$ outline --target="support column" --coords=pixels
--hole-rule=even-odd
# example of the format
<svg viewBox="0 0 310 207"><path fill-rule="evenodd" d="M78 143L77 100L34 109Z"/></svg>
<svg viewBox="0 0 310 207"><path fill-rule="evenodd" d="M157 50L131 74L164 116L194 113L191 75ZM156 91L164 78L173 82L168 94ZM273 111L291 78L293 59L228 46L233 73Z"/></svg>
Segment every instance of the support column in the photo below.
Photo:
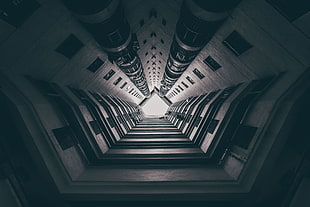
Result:
<svg viewBox="0 0 310 207"><path fill-rule="evenodd" d="M165 73L161 82L160 92L160 96L165 96L179 78L195 58L201 50L211 39L215 33L229 15L229 11L237 5L241 0L185 0L181 8L180 16L177 23L176 30L170 50L170 52L165 69Z"/></svg>
<svg viewBox="0 0 310 207"><path fill-rule="evenodd" d="M141 92L144 96L149 97L150 93L140 59L137 54L138 47L136 47L136 42L130 32L130 27L124 15L123 9L119 0L89 0L85 1L67 0L62 0L69 10L70 9L86 29L92 34L94 38L108 55L110 61L115 62L118 67L125 73Z"/></svg>

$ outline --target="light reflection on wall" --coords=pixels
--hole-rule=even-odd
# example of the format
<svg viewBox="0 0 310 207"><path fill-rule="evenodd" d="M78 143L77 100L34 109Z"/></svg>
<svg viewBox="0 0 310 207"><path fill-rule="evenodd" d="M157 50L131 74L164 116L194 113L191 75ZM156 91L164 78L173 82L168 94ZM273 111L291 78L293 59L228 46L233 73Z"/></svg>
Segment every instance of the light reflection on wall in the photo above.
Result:
<svg viewBox="0 0 310 207"><path fill-rule="evenodd" d="M166 112L168 108L168 105L156 94L155 94L150 98L149 98L142 108L143 111L145 116L159 116L157 117L163 116Z"/></svg>

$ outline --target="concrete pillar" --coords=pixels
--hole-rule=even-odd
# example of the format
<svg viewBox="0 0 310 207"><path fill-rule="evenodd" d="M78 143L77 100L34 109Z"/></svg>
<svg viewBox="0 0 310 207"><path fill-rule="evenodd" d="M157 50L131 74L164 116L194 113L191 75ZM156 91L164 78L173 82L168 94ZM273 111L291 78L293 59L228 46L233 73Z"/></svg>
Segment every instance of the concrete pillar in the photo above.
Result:
<svg viewBox="0 0 310 207"><path fill-rule="evenodd" d="M71 0L63 0L64 4L73 12L76 17L82 24L92 35L102 48L108 55L110 61L115 62L120 69L125 73L141 92L144 96L149 97L150 93L140 59L137 54L136 42L130 32L130 27L124 15L124 12L120 0L101 0L103 1L95 0L79 1Z"/></svg>
<svg viewBox="0 0 310 207"><path fill-rule="evenodd" d="M177 23L176 30L171 46L170 51L162 81L161 80L160 95L164 97L195 58L203 47L209 42L217 30L223 23L228 16L230 10L238 4L240 0L185 0L181 8L180 16Z"/></svg>

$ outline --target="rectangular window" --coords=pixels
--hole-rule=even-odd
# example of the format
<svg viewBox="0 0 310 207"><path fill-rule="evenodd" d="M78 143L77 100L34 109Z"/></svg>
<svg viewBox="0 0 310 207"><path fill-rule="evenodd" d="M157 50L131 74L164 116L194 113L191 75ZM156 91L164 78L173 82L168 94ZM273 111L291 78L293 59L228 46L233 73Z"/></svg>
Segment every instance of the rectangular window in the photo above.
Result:
<svg viewBox="0 0 310 207"><path fill-rule="evenodd" d="M111 69L103 78L106 80L109 80L115 73L115 71Z"/></svg>
<svg viewBox="0 0 310 207"><path fill-rule="evenodd" d="M60 53L61 54L70 59L81 49L84 45L75 35L71 34L56 48L56 52Z"/></svg>
<svg viewBox="0 0 310 207"><path fill-rule="evenodd" d="M181 82L185 88L186 88L190 87L185 83L183 81Z"/></svg>
<svg viewBox="0 0 310 207"><path fill-rule="evenodd" d="M234 53L238 56L239 56L246 51L252 47L252 45L245 40L237 31L233 31L223 42L223 44L227 47Z"/></svg>
<svg viewBox="0 0 310 207"><path fill-rule="evenodd" d="M95 134L97 135L101 133L101 131L97 120L93 120L95 121L90 121L89 123L91 126Z"/></svg>
<svg viewBox="0 0 310 207"><path fill-rule="evenodd" d="M257 128L256 127L241 125L238 128L236 133L235 134L233 139L236 144L237 145L245 149L248 149L248 147L254 136L256 132Z"/></svg>
<svg viewBox="0 0 310 207"><path fill-rule="evenodd" d="M221 69L221 67L218 62L214 60L211 56L208 56L203 62L213 71L215 71L219 69L220 67Z"/></svg>
<svg viewBox="0 0 310 207"><path fill-rule="evenodd" d="M22 25L40 6L40 4L35 0L1 0L0 3L0 18L10 24L16 27L18 27Z"/></svg>
<svg viewBox="0 0 310 207"><path fill-rule="evenodd" d="M122 90L127 84L127 82L123 83L120 87Z"/></svg>
<svg viewBox="0 0 310 207"><path fill-rule="evenodd" d="M196 67L193 71L196 76L200 79L203 79L205 77Z"/></svg>
<svg viewBox="0 0 310 207"><path fill-rule="evenodd" d="M64 127L55 129L52 130L57 141L62 149L63 150L67 149L75 145L75 142L74 135L70 127L68 126Z"/></svg>
<svg viewBox="0 0 310 207"><path fill-rule="evenodd" d="M277 10L285 17L291 22L297 19L305 14L310 11L310 6L309 1L303 0L265 0L270 4Z"/></svg>
<svg viewBox="0 0 310 207"><path fill-rule="evenodd" d="M104 61L102 60L98 57L87 67L87 71L88 70L94 73L95 72L104 64Z"/></svg>
<svg viewBox="0 0 310 207"><path fill-rule="evenodd" d="M217 120L213 119L208 127L207 132L210 132L208 133L213 134L219 122L219 120Z"/></svg>
<svg viewBox="0 0 310 207"><path fill-rule="evenodd" d="M179 84L178 87L182 90L180 91L184 91L184 90Z"/></svg>
<svg viewBox="0 0 310 207"><path fill-rule="evenodd" d="M133 92L134 88L131 88L129 92L127 93L129 93Z"/></svg>
<svg viewBox="0 0 310 207"><path fill-rule="evenodd" d="M192 84L194 84L195 83L193 79L189 76L187 76L186 79Z"/></svg>
<svg viewBox="0 0 310 207"><path fill-rule="evenodd" d="M120 77L114 81L113 84L116 85L123 79Z"/></svg>
<svg viewBox="0 0 310 207"><path fill-rule="evenodd" d="M107 117L107 120L111 127L111 128L115 128L115 125L113 119L111 117Z"/></svg>
<svg viewBox="0 0 310 207"><path fill-rule="evenodd" d="M197 127L201 121L202 119L202 117L197 117L194 123L194 127Z"/></svg>

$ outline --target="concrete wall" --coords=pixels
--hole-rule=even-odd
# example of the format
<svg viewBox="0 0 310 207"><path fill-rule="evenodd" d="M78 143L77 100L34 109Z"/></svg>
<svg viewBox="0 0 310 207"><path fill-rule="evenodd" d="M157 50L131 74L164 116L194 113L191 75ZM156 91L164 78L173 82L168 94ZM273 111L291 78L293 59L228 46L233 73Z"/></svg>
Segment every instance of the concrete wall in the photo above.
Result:
<svg viewBox="0 0 310 207"><path fill-rule="evenodd" d="M290 22L276 10L266 1L244 0L238 6L231 14L224 24L200 53L172 89L176 88L183 81L191 87L171 98L173 102L208 92L220 88L224 88L240 82L246 82L255 79L259 79L270 75L274 75L284 71L294 74L306 70L309 65L310 42L309 37L303 30L307 30L309 27L305 20L309 18L309 14L305 14L294 22ZM225 46L222 42L234 29L245 39L250 43L253 47L239 56L237 56ZM222 67L214 72L202 61L209 55L215 59ZM206 76L200 80L193 72L194 67ZM190 84L185 77L189 76L195 81L194 85ZM298 21L303 22L301 26L303 29L298 28L296 25Z"/></svg>
<svg viewBox="0 0 310 207"><path fill-rule="evenodd" d="M4 73L11 76L26 75L30 75L36 78L67 85L71 85L75 87L99 91L103 93L121 97L130 101L138 103L141 100L134 96L129 94L126 88L120 90L120 86L125 82L129 82L127 86L130 86L140 93L138 89L130 82L129 78L114 65L110 63L106 55L92 37L69 12L60 1L39 0L40 6L20 27L16 28L1 20L0 21L1 34L0 37L0 58L1 56L0 70ZM74 34L84 45L71 60L61 54L54 51L70 34ZM97 57L101 58L105 62L95 74L86 69ZM110 71L111 68L116 72L109 81L103 79L104 75ZM119 76L123 79L116 87L113 83Z"/></svg>

